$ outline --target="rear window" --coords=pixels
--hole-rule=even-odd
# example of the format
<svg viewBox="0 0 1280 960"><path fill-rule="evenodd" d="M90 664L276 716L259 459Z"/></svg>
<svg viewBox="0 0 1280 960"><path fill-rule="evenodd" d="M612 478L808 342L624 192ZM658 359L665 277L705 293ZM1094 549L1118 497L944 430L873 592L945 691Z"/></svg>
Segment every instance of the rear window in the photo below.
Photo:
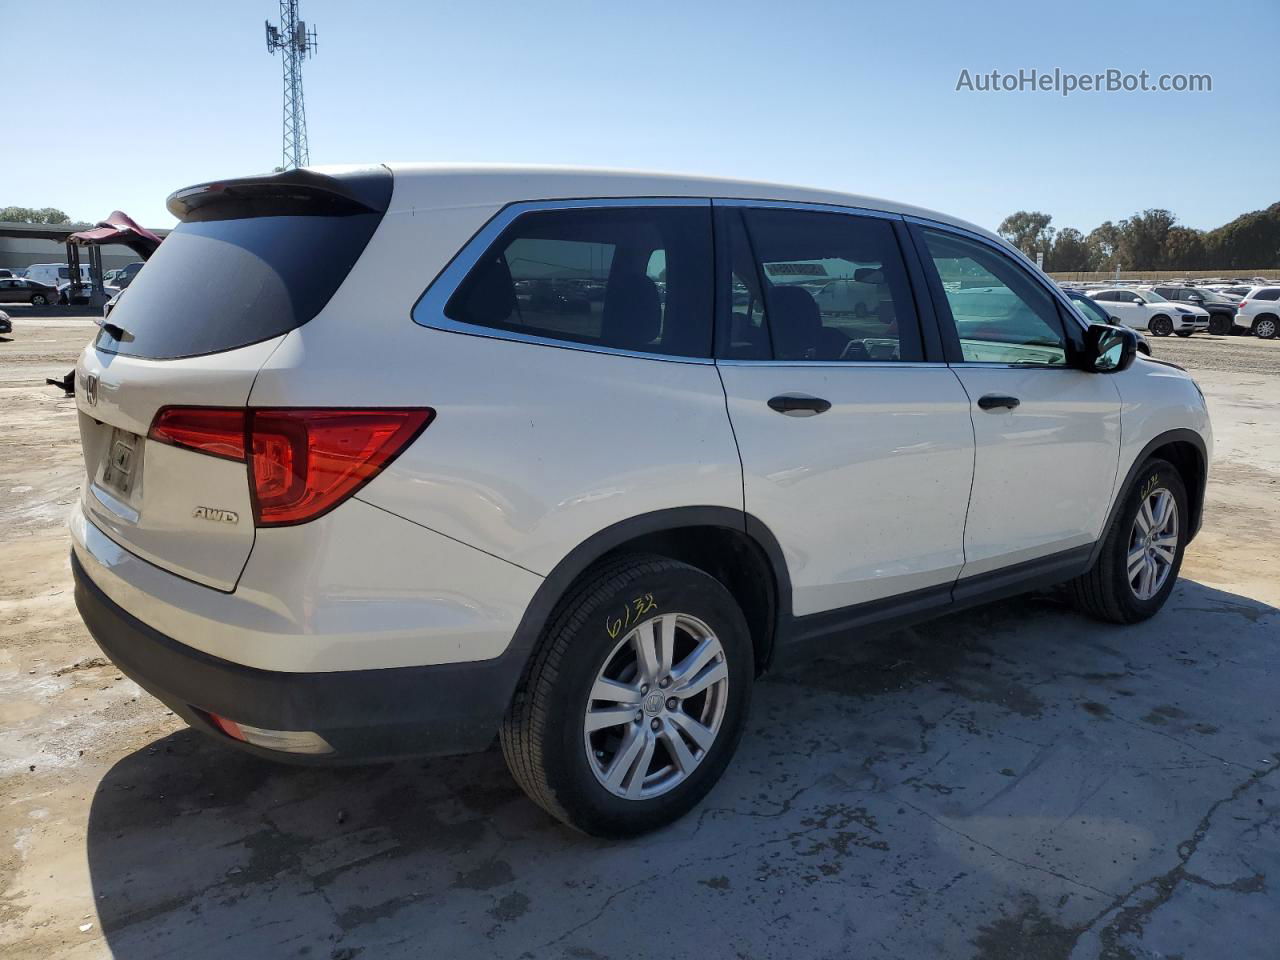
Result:
<svg viewBox="0 0 1280 960"><path fill-rule="evenodd" d="M447 303L444 314L454 321L515 333L606 348L687 357L709 357L711 348L712 288L710 210L705 206L580 208L526 213L514 221L483 256Z"/></svg>
<svg viewBox="0 0 1280 960"><path fill-rule="evenodd" d="M295 193L279 206L289 215L271 215L272 203L255 196L253 208L229 200L222 203L229 212L259 214L219 219L215 203L201 208L198 220L178 224L124 292L110 316L111 323L126 332L120 341L103 328L96 345L104 351L150 359L177 359L231 350L282 335L302 325L319 313L346 277L382 218L382 211L350 204L351 213L330 200L315 203L317 214L308 213L308 199Z"/></svg>

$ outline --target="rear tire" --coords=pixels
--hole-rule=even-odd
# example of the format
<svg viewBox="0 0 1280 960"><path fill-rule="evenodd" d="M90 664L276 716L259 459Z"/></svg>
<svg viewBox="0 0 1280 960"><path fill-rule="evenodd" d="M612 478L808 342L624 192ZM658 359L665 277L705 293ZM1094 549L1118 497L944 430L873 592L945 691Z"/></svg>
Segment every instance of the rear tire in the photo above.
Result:
<svg viewBox="0 0 1280 960"><path fill-rule="evenodd" d="M1220 314L1210 316L1209 333L1213 335L1220 336L1230 335L1232 326L1231 318L1225 316Z"/></svg>
<svg viewBox="0 0 1280 960"><path fill-rule="evenodd" d="M734 753L747 719L755 659L747 623L734 598L719 581L691 565L656 556L627 555L587 573L562 599L530 663L500 730L501 747L512 776L531 798L553 816L587 834L611 838L633 836L671 823L694 807L718 781ZM648 667L641 649L646 636L651 644Z"/></svg>
<svg viewBox="0 0 1280 960"><path fill-rule="evenodd" d="M1098 557L1087 572L1069 582L1068 586L1074 605L1082 612L1101 620L1122 624L1131 624L1147 619L1159 611L1172 591L1180 569L1190 525L1186 488L1178 471L1166 460L1151 458L1137 473L1104 537ZM1143 528L1151 525L1146 518L1161 519L1154 505L1161 503L1161 493L1167 493L1173 502L1172 541L1159 530L1149 540ZM1151 581L1144 580L1148 559L1158 567ZM1152 512L1139 519L1144 503ZM1167 533L1170 521L1160 526Z"/></svg>
<svg viewBox="0 0 1280 960"><path fill-rule="evenodd" d="M1153 335L1163 337L1170 335L1173 331L1173 325L1171 320L1168 316L1162 315L1158 315L1152 318L1149 324L1149 330Z"/></svg>
<svg viewBox="0 0 1280 960"><path fill-rule="evenodd" d="M40 306L47 305L48 301L46 296L42 294L34 294L30 301L32 305Z"/></svg>
<svg viewBox="0 0 1280 960"><path fill-rule="evenodd" d="M1253 332L1255 336L1264 339L1272 339L1276 337L1278 332L1278 319L1269 315L1265 315L1257 318L1253 324Z"/></svg>

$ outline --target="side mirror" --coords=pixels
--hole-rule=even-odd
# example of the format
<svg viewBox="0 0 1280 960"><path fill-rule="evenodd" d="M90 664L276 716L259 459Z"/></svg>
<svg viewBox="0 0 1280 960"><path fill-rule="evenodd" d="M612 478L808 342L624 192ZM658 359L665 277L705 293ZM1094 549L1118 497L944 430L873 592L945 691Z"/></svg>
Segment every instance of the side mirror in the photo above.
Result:
<svg viewBox="0 0 1280 960"><path fill-rule="evenodd" d="M1091 324L1085 332L1085 343L1081 358L1081 368L1094 372L1103 373L1114 373L1122 371L1131 366L1138 350L1139 337L1133 330L1127 327L1098 324Z"/></svg>

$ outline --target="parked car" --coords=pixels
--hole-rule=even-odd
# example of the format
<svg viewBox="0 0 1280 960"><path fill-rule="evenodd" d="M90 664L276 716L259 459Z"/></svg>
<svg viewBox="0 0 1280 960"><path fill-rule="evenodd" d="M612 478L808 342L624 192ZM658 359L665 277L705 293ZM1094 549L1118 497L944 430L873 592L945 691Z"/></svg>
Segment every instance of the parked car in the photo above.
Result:
<svg viewBox="0 0 1280 960"><path fill-rule="evenodd" d="M122 290L128 287L141 269L145 265L143 261L136 261L130 263L119 269L113 285Z"/></svg>
<svg viewBox="0 0 1280 960"><path fill-rule="evenodd" d="M1159 294L1147 289L1114 287L1090 292L1092 299L1101 304L1108 314L1116 317L1126 325L1139 330L1147 330L1155 336L1167 336L1174 333L1183 337L1191 336L1197 328L1207 330L1209 325L1209 314L1201 308L1174 304Z"/></svg>
<svg viewBox="0 0 1280 960"><path fill-rule="evenodd" d="M0 311L0 334L8 334L12 332L12 324L10 316L5 311Z"/></svg>
<svg viewBox="0 0 1280 960"><path fill-rule="evenodd" d="M1232 333L1235 326L1236 300L1201 287L1186 286L1156 285L1152 290L1172 302L1205 310L1209 314L1208 332L1215 335L1226 335Z"/></svg>
<svg viewBox="0 0 1280 960"><path fill-rule="evenodd" d="M77 604L90 631L118 667L203 733L262 757L317 763L482 750L498 736L514 778L550 813L588 833L618 837L665 825L697 804L724 771L746 727L754 678L830 644L853 644L870 630L1060 582L1088 614L1120 624L1148 619L1164 605L1200 520L1212 435L1203 397L1187 372L1136 354L1136 336L1126 327L1092 324L1012 245L954 217L869 198L723 180L590 171L393 165L360 171L312 169L190 187L169 197L176 226L79 359L75 377L86 477L70 522ZM804 285L773 281L817 261L839 272L875 265L876 321L827 315ZM604 279L603 297L586 314L530 310L516 286L553 267L561 278Z"/></svg>
<svg viewBox="0 0 1280 960"><path fill-rule="evenodd" d="M18 302L29 303L33 305L43 305L57 302L58 296L58 288L37 281L24 278L0 278L0 302Z"/></svg>
<svg viewBox="0 0 1280 960"><path fill-rule="evenodd" d="M1101 304L1096 302L1083 292L1076 289L1064 288L1064 293L1089 324L1123 324L1122 320L1107 313ZM1138 351L1148 356L1152 356L1152 351L1149 341L1139 333L1135 333L1138 339L1137 347Z"/></svg>
<svg viewBox="0 0 1280 960"><path fill-rule="evenodd" d="M68 263L37 263L27 267L24 272L24 278L55 287L70 280L72 275L71 268ZM90 270L88 264L81 264L79 270L82 282L90 282Z"/></svg>
<svg viewBox="0 0 1280 960"><path fill-rule="evenodd" d="M1237 323L1245 327L1256 336L1265 339L1275 338L1280 331L1280 286L1258 286L1250 289L1238 305Z"/></svg>
<svg viewBox="0 0 1280 960"><path fill-rule="evenodd" d="M92 286L90 282L81 282L77 289L68 281L59 285L57 303L65 305L72 304L76 305L87 304L91 298ZM109 298L119 292L119 288L104 284L103 288L105 295Z"/></svg>
<svg viewBox="0 0 1280 960"><path fill-rule="evenodd" d="M13 277L12 271L6 268L0 268L0 278L9 278Z"/></svg>

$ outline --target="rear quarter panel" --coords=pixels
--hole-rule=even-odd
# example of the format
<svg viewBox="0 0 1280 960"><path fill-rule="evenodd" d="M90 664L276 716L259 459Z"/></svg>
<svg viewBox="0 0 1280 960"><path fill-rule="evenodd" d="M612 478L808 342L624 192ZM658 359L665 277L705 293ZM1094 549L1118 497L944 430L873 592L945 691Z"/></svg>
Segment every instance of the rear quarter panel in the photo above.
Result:
<svg viewBox="0 0 1280 960"><path fill-rule="evenodd" d="M362 500L544 576L583 540L612 523L652 511L686 505L742 507L742 473L715 365L602 354L436 330L412 322L411 308L434 277L500 207L491 203L432 209L398 209L394 205L344 284L317 318L290 333L261 369L249 400L252 406L431 406L437 418L409 449L357 495Z"/></svg>

